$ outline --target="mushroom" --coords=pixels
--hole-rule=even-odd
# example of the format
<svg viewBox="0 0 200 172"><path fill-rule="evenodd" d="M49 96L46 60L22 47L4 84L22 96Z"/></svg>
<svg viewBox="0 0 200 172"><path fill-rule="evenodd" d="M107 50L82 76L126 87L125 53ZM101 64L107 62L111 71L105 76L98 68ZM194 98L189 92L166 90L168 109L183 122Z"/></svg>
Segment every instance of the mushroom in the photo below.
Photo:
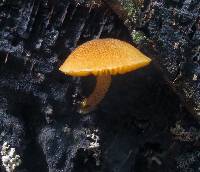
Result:
<svg viewBox="0 0 200 172"><path fill-rule="evenodd" d="M85 98L81 101L80 106L78 110L79 113L84 114L93 111L97 105L104 97L108 89L111 84L111 75L122 74L132 71L145 66L150 63L151 59L146 56L137 49L130 44L120 40L108 38L104 39L97 39L89 41L81 45L73 51L61 66L59 70L68 75L79 77L91 75L96 75L96 86L94 90L89 97Z"/></svg>

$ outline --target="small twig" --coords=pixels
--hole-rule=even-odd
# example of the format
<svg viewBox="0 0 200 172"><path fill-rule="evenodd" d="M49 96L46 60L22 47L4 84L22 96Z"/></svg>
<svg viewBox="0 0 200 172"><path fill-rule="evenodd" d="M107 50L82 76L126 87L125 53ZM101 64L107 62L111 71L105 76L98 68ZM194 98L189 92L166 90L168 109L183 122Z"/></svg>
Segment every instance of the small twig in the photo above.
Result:
<svg viewBox="0 0 200 172"><path fill-rule="evenodd" d="M6 64L8 60L9 53L7 53L5 58L4 63Z"/></svg>

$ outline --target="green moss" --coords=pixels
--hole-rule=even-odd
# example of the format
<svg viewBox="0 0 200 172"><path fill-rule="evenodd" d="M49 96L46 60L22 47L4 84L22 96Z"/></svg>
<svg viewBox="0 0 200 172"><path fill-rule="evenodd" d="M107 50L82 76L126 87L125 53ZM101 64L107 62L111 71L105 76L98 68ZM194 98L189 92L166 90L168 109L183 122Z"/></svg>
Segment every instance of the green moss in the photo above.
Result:
<svg viewBox="0 0 200 172"><path fill-rule="evenodd" d="M111 4L111 8L113 6L120 5L121 7L120 9L124 10L124 14L126 14L123 19L125 25L132 28L136 21L136 18L137 14L141 7L141 3L138 3L141 1L137 0L112 0L108 3ZM118 12L116 11L115 11L116 13Z"/></svg>
<svg viewBox="0 0 200 172"><path fill-rule="evenodd" d="M142 1L140 0L109 0L107 2L113 10L122 20L129 30L131 34L132 38L135 43L139 43L142 40L146 39L143 33L141 32L137 32L135 29L138 13L140 10L142 6Z"/></svg>
<svg viewBox="0 0 200 172"><path fill-rule="evenodd" d="M136 14L138 10L139 4L136 4L138 3L131 1L133 0L119 0L125 11L126 9L128 17L132 17L136 15L134 14Z"/></svg>
<svg viewBox="0 0 200 172"><path fill-rule="evenodd" d="M142 32L133 30L131 33L131 36L134 43L138 44L140 41L148 39L146 37Z"/></svg>

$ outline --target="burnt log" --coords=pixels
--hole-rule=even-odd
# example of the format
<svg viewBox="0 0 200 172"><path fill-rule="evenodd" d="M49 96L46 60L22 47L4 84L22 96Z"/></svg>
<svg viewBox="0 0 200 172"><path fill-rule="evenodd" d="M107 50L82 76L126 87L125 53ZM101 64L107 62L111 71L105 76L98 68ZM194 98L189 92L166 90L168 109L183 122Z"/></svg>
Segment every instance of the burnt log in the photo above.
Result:
<svg viewBox="0 0 200 172"><path fill-rule="evenodd" d="M200 2L197 0L175 0L170 2L166 1L150 0L141 1L123 0L115 0L107 2L123 21L131 33L135 34L135 31L141 31L149 39L141 42L140 45L146 53L154 58L156 64L162 72L169 84L180 97L182 101L191 113L198 119L200 114L200 92L199 85L200 81L199 76L200 69L199 65L200 51Z"/></svg>

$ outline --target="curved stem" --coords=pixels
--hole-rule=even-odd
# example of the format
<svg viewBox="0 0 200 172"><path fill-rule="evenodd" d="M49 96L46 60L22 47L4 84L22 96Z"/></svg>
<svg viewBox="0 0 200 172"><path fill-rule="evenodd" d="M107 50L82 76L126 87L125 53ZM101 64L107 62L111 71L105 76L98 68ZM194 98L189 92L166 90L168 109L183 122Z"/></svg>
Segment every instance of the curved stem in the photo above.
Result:
<svg viewBox="0 0 200 172"><path fill-rule="evenodd" d="M96 80L96 84L95 88L88 98L83 99L81 102L80 107L78 111L80 113L85 114L94 110L95 108L101 101L104 97L107 92L109 87L110 87L111 83L111 75L100 75L102 76L97 76Z"/></svg>

